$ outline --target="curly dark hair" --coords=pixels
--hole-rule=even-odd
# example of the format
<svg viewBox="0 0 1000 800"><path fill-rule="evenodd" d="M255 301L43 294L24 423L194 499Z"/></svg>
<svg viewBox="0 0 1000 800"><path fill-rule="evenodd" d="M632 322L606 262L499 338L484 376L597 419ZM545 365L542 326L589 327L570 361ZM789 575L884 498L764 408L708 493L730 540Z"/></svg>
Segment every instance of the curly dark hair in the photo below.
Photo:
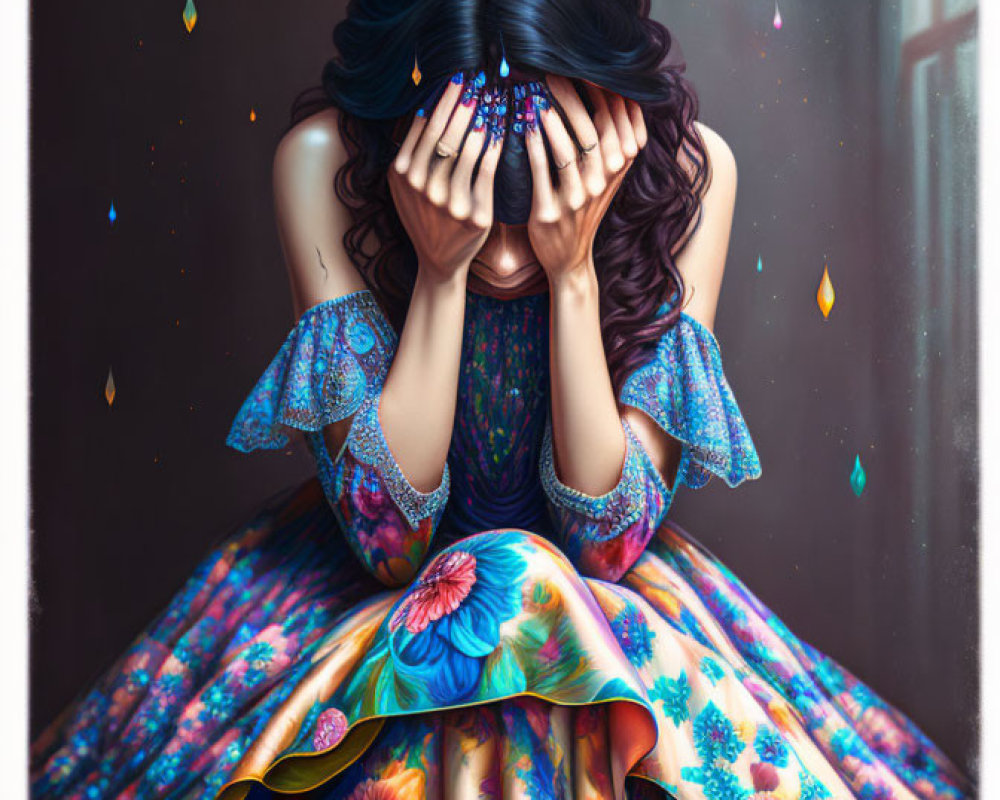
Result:
<svg viewBox="0 0 1000 800"><path fill-rule="evenodd" d="M625 177L595 236L594 257L600 293L602 335L611 376L617 392L630 372L640 365L679 316L685 289L675 259L701 221L701 199L711 177L704 143L694 123L698 113L697 93L684 76L685 62L674 57L670 30L649 17L649 0L350 0L345 19L334 28L333 39L337 53L324 67L321 86L302 92L293 103L290 127L324 107L337 107L340 133L349 156L335 177L333 189L352 214L352 225L343 238L346 251L398 331L402 328L417 270L416 253L399 219L388 188L387 173L411 114L428 100L429 92L456 72L496 74L501 40L509 66L534 74L553 73L590 82L638 102L643 112L649 138ZM423 75L419 92L410 78L416 57ZM682 151L691 162L690 172L677 159Z"/></svg>

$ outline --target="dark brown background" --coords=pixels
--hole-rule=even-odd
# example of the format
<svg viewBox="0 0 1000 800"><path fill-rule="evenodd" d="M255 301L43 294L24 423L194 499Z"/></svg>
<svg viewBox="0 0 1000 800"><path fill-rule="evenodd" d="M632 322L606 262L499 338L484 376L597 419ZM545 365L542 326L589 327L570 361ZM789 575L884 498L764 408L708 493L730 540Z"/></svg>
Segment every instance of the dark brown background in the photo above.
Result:
<svg viewBox="0 0 1000 800"><path fill-rule="evenodd" d="M786 9L782 31L771 28L771 4L705 1L654 5L682 44L703 103L702 118L730 142L739 163L739 197L717 327L726 369L761 454L764 478L732 492L720 483L678 499L673 516L724 559L794 631L833 656L910 714L958 763L976 769L977 663L975 305L975 19L962 2L797 4ZM112 1L99 5L63 1L36 5L32 23L32 408L33 554L31 727L33 735L120 652L173 594L209 545L276 490L307 477L311 466L306 453L241 456L223 446L231 417L294 321L271 210L270 158L294 93L316 82L341 5L331 2L204 4L193 35L181 25L182 2ZM838 300L828 321L818 313L814 293L828 263ZM869 475L868 489L856 499L847 482L857 452ZM102 397L110 366L119 391L111 409ZM112 199L120 216L112 228L106 217Z"/></svg>

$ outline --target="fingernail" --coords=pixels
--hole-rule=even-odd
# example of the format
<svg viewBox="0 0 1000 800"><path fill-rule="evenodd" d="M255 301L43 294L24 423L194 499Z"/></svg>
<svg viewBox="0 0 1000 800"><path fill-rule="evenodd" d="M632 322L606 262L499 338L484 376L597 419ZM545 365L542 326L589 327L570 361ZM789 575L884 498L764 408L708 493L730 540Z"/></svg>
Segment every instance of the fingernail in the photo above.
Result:
<svg viewBox="0 0 1000 800"><path fill-rule="evenodd" d="M418 108L416 111L416 116L419 117L425 117L426 115L426 110L423 108Z"/></svg>
<svg viewBox="0 0 1000 800"><path fill-rule="evenodd" d="M481 87L485 85L486 79L485 72L481 70L475 77L475 83L477 87Z"/></svg>
<svg viewBox="0 0 1000 800"><path fill-rule="evenodd" d="M490 133L489 137L490 143L494 143L502 138L506 121L504 117L498 117L494 116L490 122Z"/></svg>
<svg viewBox="0 0 1000 800"><path fill-rule="evenodd" d="M473 83L469 82L466 84L460 99L460 104L467 106L474 104L476 99L477 93L476 87Z"/></svg>
<svg viewBox="0 0 1000 800"><path fill-rule="evenodd" d="M459 71L452 76L451 81L452 83L459 84L463 82L463 72Z"/></svg>
<svg viewBox="0 0 1000 800"><path fill-rule="evenodd" d="M551 107L549 100L542 94L537 94L534 99L534 102L539 111L543 111Z"/></svg>

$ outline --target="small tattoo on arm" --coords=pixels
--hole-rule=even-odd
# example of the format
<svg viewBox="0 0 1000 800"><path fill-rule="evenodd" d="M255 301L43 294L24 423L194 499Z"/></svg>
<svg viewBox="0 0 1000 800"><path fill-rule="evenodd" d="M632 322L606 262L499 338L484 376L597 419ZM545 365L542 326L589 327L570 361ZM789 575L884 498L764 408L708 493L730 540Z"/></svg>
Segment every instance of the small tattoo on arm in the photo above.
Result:
<svg viewBox="0 0 1000 800"><path fill-rule="evenodd" d="M316 249L320 267L324 270L324 283L329 277L328 269L324 263L322 257L320 250L317 246Z"/></svg>

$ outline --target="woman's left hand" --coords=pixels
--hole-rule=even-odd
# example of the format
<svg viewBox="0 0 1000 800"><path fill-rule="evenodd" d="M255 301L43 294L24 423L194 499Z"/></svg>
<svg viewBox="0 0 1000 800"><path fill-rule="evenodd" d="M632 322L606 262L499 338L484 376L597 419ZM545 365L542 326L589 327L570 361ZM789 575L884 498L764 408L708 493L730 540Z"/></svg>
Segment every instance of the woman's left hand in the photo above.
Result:
<svg viewBox="0 0 1000 800"><path fill-rule="evenodd" d="M587 83L586 87L595 111L593 120L571 82L562 76L547 75L548 87L564 111L579 143L579 148L554 107L541 108L534 103L535 120L539 120L549 141L557 168L558 185L553 187L541 128L529 121L526 132L526 143L532 172L533 197L528 226L528 235L535 254L552 284L581 271L593 269L592 248L597 229L624 177L648 137L640 106L636 102Z"/></svg>

